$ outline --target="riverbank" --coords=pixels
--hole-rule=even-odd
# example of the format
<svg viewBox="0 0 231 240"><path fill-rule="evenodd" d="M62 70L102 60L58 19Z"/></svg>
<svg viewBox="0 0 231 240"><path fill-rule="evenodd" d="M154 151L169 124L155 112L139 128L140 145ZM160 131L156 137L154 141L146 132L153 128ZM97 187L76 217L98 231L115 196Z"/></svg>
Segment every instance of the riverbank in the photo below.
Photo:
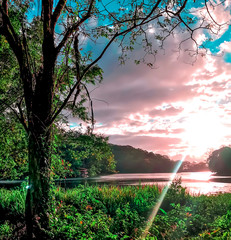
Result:
<svg viewBox="0 0 231 240"><path fill-rule="evenodd" d="M51 236L55 239L95 239L99 240L106 239L139 239L144 229L147 225L147 220L161 193L161 189L153 185L151 186L125 186L121 187L113 186L79 186L78 188L65 190L58 187L52 190L52 198L49 214L50 218ZM189 195L186 190L176 181L168 191L166 196L156 217L148 232L146 239L218 239L231 239L231 194L220 194L212 196L198 195ZM21 188L17 190L12 190L0 189L0 239L20 239L25 234L24 219L24 204L26 193L26 188Z"/></svg>

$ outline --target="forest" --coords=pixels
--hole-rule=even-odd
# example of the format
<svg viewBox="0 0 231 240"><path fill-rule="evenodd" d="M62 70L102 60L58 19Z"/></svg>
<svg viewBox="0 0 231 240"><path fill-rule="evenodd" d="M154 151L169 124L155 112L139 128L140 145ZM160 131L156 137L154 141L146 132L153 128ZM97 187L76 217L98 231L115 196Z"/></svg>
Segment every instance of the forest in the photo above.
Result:
<svg viewBox="0 0 231 240"><path fill-rule="evenodd" d="M181 33L182 38L177 44L179 54L183 53L192 59L191 63L196 62L198 56L203 57L209 55L206 50L209 42L213 41L213 37L223 31L223 26L229 26L229 20L220 23L211 15L211 10L222 7L226 13L229 6L226 1L222 2L178 0L134 0L124 1L86 0L82 1L52 0L0 0L0 7L0 174L2 179L27 179L18 189L0 189L0 239L7 239L173 239L230 238L230 194L222 194L215 196L191 196L178 180L173 181L170 188L166 187L162 189L157 186L118 187L112 186L80 186L74 189L64 189L54 184L54 178L79 176L81 168L86 168L91 176L116 172L116 159L119 167L129 171L126 164L132 160L120 162L116 158L117 145L111 148L105 136L94 132L96 125L92 89L101 87L107 60L105 56L113 45L120 54L117 63L124 65L129 61L129 55L138 50L142 52L133 62L138 66L142 65L154 70L158 51L164 50L166 41ZM168 163L169 172L173 164L168 157L152 153L131 149L128 160L133 158L134 164L138 169L140 160L133 157L133 152L143 157L147 164L141 171L148 171L149 166L155 171L162 171L159 162ZM214 159L221 156L225 164L229 159L229 149L224 148L224 154L211 155L209 165L213 170L216 166ZM78 131L70 131L70 119L77 121L83 127ZM201 32L208 36L202 41L198 36ZM122 147L121 152L126 148Z"/></svg>

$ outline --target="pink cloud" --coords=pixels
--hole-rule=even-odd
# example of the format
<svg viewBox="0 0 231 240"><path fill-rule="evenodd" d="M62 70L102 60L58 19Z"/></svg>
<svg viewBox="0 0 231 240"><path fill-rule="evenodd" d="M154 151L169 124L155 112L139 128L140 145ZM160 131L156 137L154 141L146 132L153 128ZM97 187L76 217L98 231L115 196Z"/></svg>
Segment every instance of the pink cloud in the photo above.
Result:
<svg viewBox="0 0 231 240"><path fill-rule="evenodd" d="M116 59L112 59L112 55L108 52L105 59L101 63L105 70L104 80L101 86L92 92L92 98L94 102L95 118L100 125L96 126L95 130L108 136L111 143L122 145L128 145L168 155L175 159L180 158L190 147L184 141L184 139L187 123L191 118L201 112L206 113L211 113L219 117L221 125L227 129L224 133L224 137L218 145L226 144L228 140L227 137L230 127L227 123L231 122L231 69L229 63L225 63L222 57L216 57L209 55L202 57L198 55L197 60L193 65L184 63L188 58L184 55L179 55L172 50L176 48L178 42L174 39L169 39L166 45L165 54L159 53L155 65L157 69L151 69L142 64L137 66L130 61L127 62L125 66L118 66ZM227 49L230 43L226 43L222 45L223 49ZM140 49L133 54L136 56L143 53ZM193 153L187 158L191 160L195 159ZM116 48L112 48L114 54ZM195 151L195 145L191 148ZM208 149L204 149L204 154L207 150ZM201 159L204 158L202 153Z"/></svg>

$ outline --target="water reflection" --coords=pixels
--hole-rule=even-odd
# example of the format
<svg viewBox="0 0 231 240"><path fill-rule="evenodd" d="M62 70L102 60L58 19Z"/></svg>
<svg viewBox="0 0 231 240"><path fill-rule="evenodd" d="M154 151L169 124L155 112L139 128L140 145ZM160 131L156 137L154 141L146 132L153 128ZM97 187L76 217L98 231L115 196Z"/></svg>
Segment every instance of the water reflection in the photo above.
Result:
<svg viewBox="0 0 231 240"><path fill-rule="evenodd" d="M64 179L58 180L55 183L60 186L67 188L72 188L77 186L80 184L98 184L121 185L150 185L157 184L161 187L165 186L172 177L172 173L152 173L154 174L147 173L145 174L142 173L138 174L115 174L85 179L79 178ZM226 193L231 193L231 176L216 176L211 172L187 172L177 173L176 178L181 178L182 186L187 188L187 191L193 194L214 194L228 192ZM4 187L9 188L16 186L20 186L22 181L0 181L0 187Z"/></svg>
<svg viewBox="0 0 231 240"><path fill-rule="evenodd" d="M192 179L199 181L197 180L203 181L207 181L211 178L212 172L192 172L192 174L191 172L189 176L191 180Z"/></svg>
<svg viewBox="0 0 231 240"><path fill-rule="evenodd" d="M213 172L207 171L209 172L187 172L177 173L176 178L181 178L182 186L187 188L188 192L192 194L213 194L222 193L226 192L231 193L231 176L214 176ZM115 174L111 175L103 176L96 180L99 183L104 183L124 185L150 185L157 184L161 187L167 184L173 173L154 173L152 174Z"/></svg>

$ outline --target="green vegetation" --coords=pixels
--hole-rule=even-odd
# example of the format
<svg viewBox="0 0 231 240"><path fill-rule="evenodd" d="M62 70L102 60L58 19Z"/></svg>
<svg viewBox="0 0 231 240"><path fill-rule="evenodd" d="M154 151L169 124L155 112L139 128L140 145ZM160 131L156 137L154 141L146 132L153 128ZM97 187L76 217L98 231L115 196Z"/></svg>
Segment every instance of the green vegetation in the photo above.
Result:
<svg viewBox="0 0 231 240"><path fill-rule="evenodd" d="M142 233L147 223L147 220L160 195L161 190L156 186L127 186L123 187L111 186L91 186L83 187L81 184L78 188L65 190L58 187L52 189L53 202L51 201L49 212L49 221L50 227L49 234L51 239L138 239ZM181 187L180 182L177 181L172 184L156 217L154 222L149 230L146 239L231 239L231 194L221 194L214 196L192 196L188 194L185 188ZM17 235L22 237L25 233L24 222L24 203L26 195L26 187L16 190L10 190L0 189L0 212L4 214L0 214L0 239L15 239Z"/></svg>
<svg viewBox="0 0 231 240"><path fill-rule="evenodd" d="M4 130L4 134L0 134L1 138L0 145L0 179L12 179L12 180L25 178L28 171L28 165L27 156L28 152L27 147L27 137L26 133L21 124L20 124L11 116L12 118L7 117L3 116L5 117L0 118L0 129Z"/></svg>
<svg viewBox="0 0 231 240"><path fill-rule="evenodd" d="M167 172L173 172L173 170L179 161L175 161L171 160L168 156L146 151L141 149L134 148L131 146L111 145L112 152L113 153L116 161L116 170L122 173L144 173ZM192 163L185 161L181 164L180 171L204 171L209 170L205 162L197 163Z"/></svg>
<svg viewBox="0 0 231 240"><path fill-rule="evenodd" d="M170 160L168 156L164 156L159 154L156 154L152 152L148 152L141 149L137 149L130 146L125 146L111 145L112 151L115 157L116 163L117 163L117 167L116 169L121 173L137 173L164 172L171 172L174 168L176 162Z"/></svg>
<svg viewBox="0 0 231 240"><path fill-rule="evenodd" d="M95 176L95 175L111 173L115 172L115 160L108 142L108 138L102 136L89 133L83 134L76 131L62 131L59 129L55 129L56 133L54 136L52 147L51 176L55 179L67 177L80 177L80 168L88 168L88 176ZM13 120L8 119L0 121L0 126L3 126L6 120L7 120L11 127L7 128L0 143L0 179L14 180L17 179L24 179L28 174L28 165L27 156L28 152L27 143L27 136L25 131L20 124Z"/></svg>
<svg viewBox="0 0 231 240"><path fill-rule="evenodd" d="M226 146L214 151L211 153L210 154L207 160L209 168L212 172L215 172L220 175L231 175L231 148Z"/></svg>
<svg viewBox="0 0 231 240"><path fill-rule="evenodd" d="M108 138L101 135L97 135L89 133L87 134L82 134L76 131L70 131L68 132L66 131L59 134L57 142L57 154L61 160L65 162L70 164L70 171L66 173L65 177L79 177L79 168L84 168L88 169L88 175L91 176L95 176L95 175L111 173L115 172L115 163L114 156L108 143Z"/></svg>

